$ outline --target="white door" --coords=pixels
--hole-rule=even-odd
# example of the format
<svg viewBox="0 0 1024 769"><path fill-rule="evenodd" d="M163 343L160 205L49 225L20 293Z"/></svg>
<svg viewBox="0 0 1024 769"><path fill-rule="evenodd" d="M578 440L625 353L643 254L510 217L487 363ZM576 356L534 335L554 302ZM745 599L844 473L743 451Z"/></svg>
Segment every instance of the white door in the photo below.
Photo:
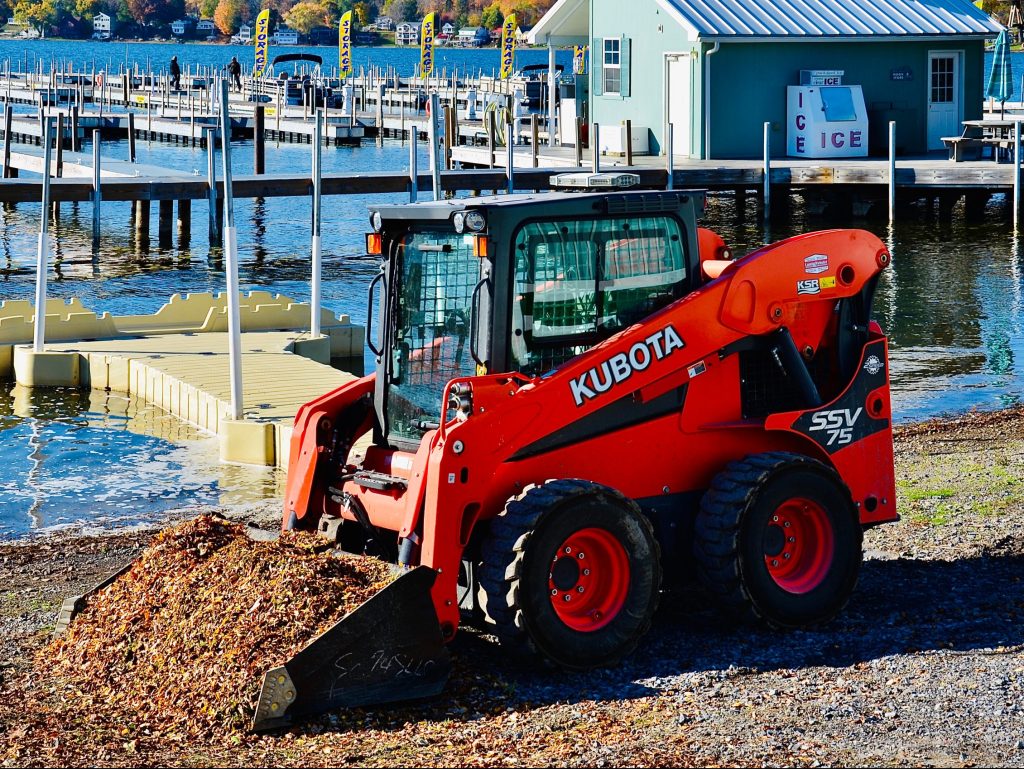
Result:
<svg viewBox="0 0 1024 769"><path fill-rule="evenodd" d="M955 52L929 52L928 109L927 129L928 133L928 150L944 148L940 137L957 136L961 134L962 115L960 101L959 54Z"/></svg>
<svg viewBox="0 0 1024 769"><path fill-rule="evenodd" d="M667 72L668 78L667 89L668 97L667 102L668 106L667 123L673 126L673 154L679 156L692 156L691 139L692 108L691 99L691 56L686 55L669 56Z"/></svg>

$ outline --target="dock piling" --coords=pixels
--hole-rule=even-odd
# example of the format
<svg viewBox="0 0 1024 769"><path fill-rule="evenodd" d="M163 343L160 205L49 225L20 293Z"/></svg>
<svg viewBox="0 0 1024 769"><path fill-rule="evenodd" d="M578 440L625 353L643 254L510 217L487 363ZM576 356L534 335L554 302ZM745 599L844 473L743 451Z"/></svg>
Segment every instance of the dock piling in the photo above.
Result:
<svg viewBox="0 0 1024 769"><path fill-rule="evenodd" d="M1017 120L1014 125L1014 136L1013 140L1014 144L1013 161L1014 166L1013 175L1013 225L1015 234L1019 233L1019 222L1021 202L1021 160L1020 155L1021 143L1020 139L1021 125Z"/></svg>
<svg viewBox="0 0 1024 769"><path fill-rule="evenodd" d="M770 140L771 122L765 122L763 126L763 215L766 220L770 217L771 195L770 175L771 171L770 166Z"/></svg>
<svg viewBox="0 0 1024 769"><path fill-rule="evenodd" d="M441 186L441 174L438 141L438 131L437 122L439 110L439 98L435 92L429 95L429 114L428 121L429 129L428 134L429 144L429 154L432 177L433 199L437 201L442 199Z"/></svg>
<svg viewBox="0 0 1024 769"><path fill-rule="evenodd" d="M12 178L10 161L12 136L11 138L13 114L13 108L9 102L5 105L4 114L4 147L2 173L2 178Z"/></svg>
<svg viewBox="0 0 1024 769"><path fill-rule="evenodd" d="M511 112L507 112L508 119L506 125L506 160L507 194L513 194L515 189L514 175L515 153L515 146L512 137L514 129Z"/></svg>
<svg viewBox="0 0 1024 769"><path fill-rule="evenodd" d="M221 108L221 143L224 183L224 243L228 320L228 341L230 361L229 369L231 396L231 419L240 421L243 417L243 390L241 364L240 318L237 249L236 233L234 224L230 148L230 125L228 84L225 80L222 84L220 96ZM212 159L212 145L210 155Z"/></svg>
<svg viewBox="0 0 1024 769"><path fill-rule="evenodd" d="M71 115L71 139L70 144L72 152L77 152L81 151L81 148L78 135L80 122L80 116L79 105L72 106Z"/></svg>
<svg viewBox="0 0 1024 769"><path fill-rule="evenodd" d="M259 104L255 109L254 132L254 173L260 175L265 173L265 107ZM317 133L319 133L319 119L317 122Z"/></svg>
<svg viewBox="0 0 1024 769"><path fill-rule="evenodd" d="M158 241L160 248L169 248L171 244L171 239L173 228L172 222L174 221L174 200L160 200L158 210Z"/></svg>
<svg viewBox="0 0 1024 769"><path fill-rule="evenodd" d="M311 295L310 308L311 313L310 330L310 337L317 340L321 335L321 328L320 324L322 259L321 242L322 159L322 125L320 111L318 110L315 123L312 152L312 185L313 189L312 226L312 245Z"/></svg>
<svg viewBox="0 0 1024 769"><path fill-rule="evenodd" d="M409 188L410 202L415 203L418 199L418 144L419 138L417 126L410 126L409 157Z"/></svg>
<svg viewBox="0 0 1024 769"><path fill-rule="evenodd" d="M101 224L101 146L100 131L95 129L92 133L93 169L93 179L92 202L93 209L92 234L93 249L97 249L100 241Z"/></svg>
<svg viewBox="0 0 1024 769"><path fill-rule="evenodd" d="M42 140L43 146L43 172L41 220L37 252L37 269L35 303L34 350L38 354L44 351L45 343L46 302L48 269L48 257L50 249L48 227L48 214L50 199L50 174L51 140L50 124L48 120L44 127Z"/></svg>
<svg viewBox="0 0 1024 769"><path fill-rule="evenodd" d="M135 120L134 112L128 111L128 133L129 155L129 162L134 163L136 162L136 143Z"/></svg>
<svg viewBox="0 0 1024 769"><path fill-rule="evenodd" d="M888 154L889 152L888 192L889 224L894 223L895 217L896 185L896 163L895 158L896 150L895 133L896 125L895 121L890 121L888 127Z"/></svg>
<svg viewBox="0 0 1024 769"><path fill-rule="evenodd" d="M215 129L210 128L205 131L206 135L208 190L209 222L209 241L211 245L218 243L220 239L219 223L217 199L216 172L214 153L215 153Z"/></svg>

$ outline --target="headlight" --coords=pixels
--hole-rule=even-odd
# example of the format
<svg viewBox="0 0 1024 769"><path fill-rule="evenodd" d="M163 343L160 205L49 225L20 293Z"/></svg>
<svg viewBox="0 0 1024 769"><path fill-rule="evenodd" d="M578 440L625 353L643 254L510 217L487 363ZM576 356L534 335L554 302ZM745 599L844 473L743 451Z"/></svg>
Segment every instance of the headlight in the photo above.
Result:
<svg viewBox="0 0 1024 769"><path fill-rule="evenodd" d="M465 228L474 232L482 232L486 227L486 219L480 212L474 211L470 211L465 214Z"/></svg>
<svg viewBox="0 0 1024 769"><path fill-rule="evenodd" d="M380 232L382 225L382 216L378 211L374 211L370 216L370 222L372 229L376 232Z"/></svg>
<svg viewBox="0 0 1024 769"><path fill-rule="evenodd" d="M452 219L454 228L457 234L461 234L464 232L465 224L465 214L461 212L456 212Z"/></svg>

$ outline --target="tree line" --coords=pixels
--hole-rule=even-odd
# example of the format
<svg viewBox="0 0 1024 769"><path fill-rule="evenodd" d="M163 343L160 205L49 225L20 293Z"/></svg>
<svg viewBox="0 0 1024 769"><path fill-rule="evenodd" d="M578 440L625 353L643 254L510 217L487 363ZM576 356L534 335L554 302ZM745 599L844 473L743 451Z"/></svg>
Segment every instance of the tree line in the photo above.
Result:
<svg viewBox="0 0 1024 769"><path fill-rule="evenodd" d="M388 16L396 22L418 21L431 12L458 27L471 26L498 27L509 13L515 13L517 24L522 27L531 26L553 4L554 0L0 0L0 12L47 35L60 30L69 20L90 25L95 14L102 12L112 17L120 26L141 30L165 26L187 15L213 20L218 30L225 35L234 34L242 24L252 21L262 9L271 9L271 29L283 22L303 35L318 26L335 26L343 13L353 11L358 25L364 27L371 24L380 16Z"/></svg>

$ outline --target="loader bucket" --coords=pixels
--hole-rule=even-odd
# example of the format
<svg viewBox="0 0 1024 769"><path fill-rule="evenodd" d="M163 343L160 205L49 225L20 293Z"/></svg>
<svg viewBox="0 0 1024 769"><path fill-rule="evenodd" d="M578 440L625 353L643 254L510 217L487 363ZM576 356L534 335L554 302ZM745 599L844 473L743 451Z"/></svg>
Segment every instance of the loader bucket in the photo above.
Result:
<svg viewBox="0 0 1024 769"><path fill-rule="evenodd" d="M431 597L435 574L431 568L420 566L402 575L312 641L282 666L270 670L265 674L252 726L253 731L265 731L288 726L305 717L333 709L375 705L426 698L440 694L450 674L451 666Z"/></svg>

